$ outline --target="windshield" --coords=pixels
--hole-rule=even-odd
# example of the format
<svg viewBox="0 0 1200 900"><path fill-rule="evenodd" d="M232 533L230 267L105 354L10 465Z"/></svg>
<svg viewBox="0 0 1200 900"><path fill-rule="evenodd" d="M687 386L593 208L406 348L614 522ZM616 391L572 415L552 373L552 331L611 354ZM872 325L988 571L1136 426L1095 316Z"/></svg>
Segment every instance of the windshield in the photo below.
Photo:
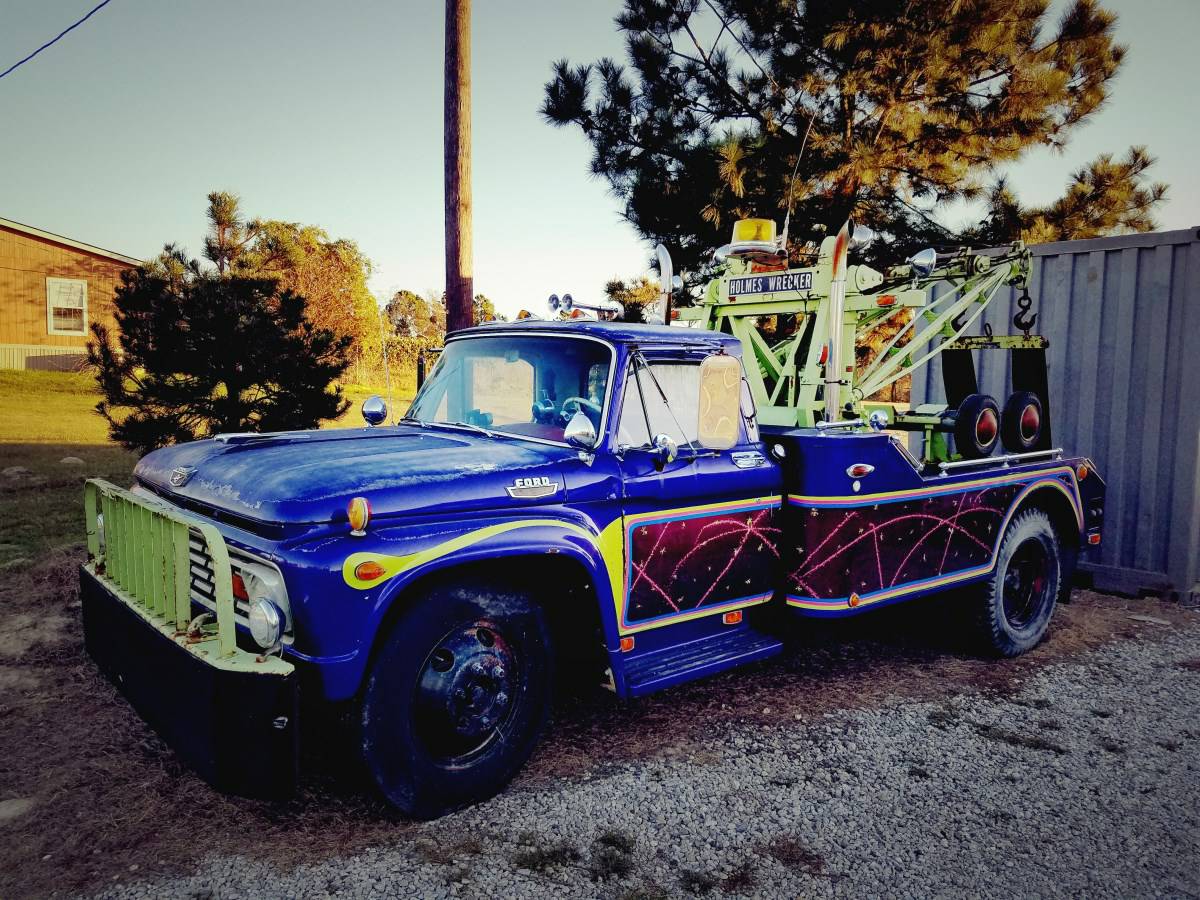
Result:
<svg viewBox="0 0 1200 900"><path fill-rule="evenodd" d="M445 423L472 426L498 432L563 443L564 428L578 410L587 415L599 435L613 354L608 346L592 340L554 336L500 335L450 341L405 417L427 423Z"/></svg>

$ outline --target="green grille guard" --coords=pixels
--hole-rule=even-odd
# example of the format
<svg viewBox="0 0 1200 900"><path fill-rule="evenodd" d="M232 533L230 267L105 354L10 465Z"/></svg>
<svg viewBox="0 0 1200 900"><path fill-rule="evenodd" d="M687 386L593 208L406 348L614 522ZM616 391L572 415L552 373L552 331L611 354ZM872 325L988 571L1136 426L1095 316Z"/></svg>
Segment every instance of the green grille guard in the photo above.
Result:
<svg viewBox="0 0 1200 900"><path fill-rule="evenodd" d="M294 667L276 656L266 656L241 650L236 643L236 619L229 554L223 537L214 526L147 497L139 496L101 479L88 479L85 485L85 509L89 568L117 597L173 641L218 668L285 675ZM192 627L190 533L197 532L206 545L214 576L216 623ZM103 516L103 534L98 517Z"/></svg>

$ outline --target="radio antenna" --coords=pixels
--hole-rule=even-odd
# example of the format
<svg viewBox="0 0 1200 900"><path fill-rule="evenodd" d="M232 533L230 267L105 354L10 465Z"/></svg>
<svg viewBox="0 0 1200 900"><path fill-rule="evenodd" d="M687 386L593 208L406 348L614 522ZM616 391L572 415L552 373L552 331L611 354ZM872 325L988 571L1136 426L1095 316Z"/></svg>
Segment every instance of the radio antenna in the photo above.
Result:
<svg viewBox="0 0 1200 900"><path fill-rule="evenodd" d="M805 151L808 139L816 117L820 109L819 104L810 116L791 175L788 188L788 206L782 231L781 248L787 253L787 247L790 223L790 218L794 208L795 197L794 192L799 165Z"/></svg>

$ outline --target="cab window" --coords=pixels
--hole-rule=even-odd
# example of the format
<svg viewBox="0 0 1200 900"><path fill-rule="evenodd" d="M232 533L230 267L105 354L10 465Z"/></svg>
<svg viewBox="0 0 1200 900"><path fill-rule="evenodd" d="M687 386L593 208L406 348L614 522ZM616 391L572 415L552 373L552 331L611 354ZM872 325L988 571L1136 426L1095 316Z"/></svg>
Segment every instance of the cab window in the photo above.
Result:
<svg viewBox="0 0 1200 900"><path fill-rule="evenodd" d="M465 424L543 440L562 441L565 426L578 411L588 416L599 433L611 368L611 351L607 345L592 340L536 335L501 335L451 340L412 405L406 417L421 421Z"/></svg>
<svg viewBox="0 0 1200 900"><path fill-rule="evenodd" d="M696 441L698 436L699 410L700 366L696 363L670 363L650 362L650 372L643 370L636 375L631 371L627 377L620 414L618 433L618 446L629 448L650 446L653 436L666 433L681 445Z"/></svg>

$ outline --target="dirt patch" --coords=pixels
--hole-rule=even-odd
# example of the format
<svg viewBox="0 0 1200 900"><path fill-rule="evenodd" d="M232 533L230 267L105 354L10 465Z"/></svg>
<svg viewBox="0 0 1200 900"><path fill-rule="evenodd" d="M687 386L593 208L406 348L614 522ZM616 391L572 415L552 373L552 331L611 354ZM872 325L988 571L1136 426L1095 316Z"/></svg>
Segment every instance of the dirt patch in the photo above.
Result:
<svg viewBox="0 0 1200 900"><path fill-rule="evenodd" d="M85 892L117 879L186 870L208 853L266 858L283 868L350 854L370 846L409 846L416 855L431 853L424 828L400 819L356 780L346 762L309 758L297 798L277 804L218 795L183 766L100 675L82 649L75 570L83 552L76 548L47 554L35 570L23 570L0 581L0 634L5 636L0 668L0 775L7 799L35 798L37 802L5 822L0 847L0 898ZM544 745L510 790L530 790L641 759L668 755L705 765L719 763L722 749L710 739L715 730L732 723L775 723L813 718L831 710L882 703L897 696L934 700L967 691L1008 692L1046 664L1072 658L1112 640L1144 633L1148 640L1171 633L1169 628L1130 621L1129 613L1148 613L1177 625L1199 621L1196 615L1157 601L1118 600L1084 591L1058 618L1048 642L1026 658L998 662L979 659L960 647L943 607L929 605L800 632L791 651L779 659L634 702L621 703L599 690L567 698L555 709L555 723ZM618 878L630 849L614 832L587 849L558 848L558 858L529 861L550 866L566 863L585 878ZM694 873L679 886L699 894L723 887L715 875ZM469 857L477 849L465 842L449 856ZM656 896L657 886L646 884L642 896Z"/></svg>
<svg viewBox="0 0 1200 900"><path fill-rule="evenodd" d="M185 868L207 853L250 854L271 859L285 866L407 839L413 828L349 778L344 782L322 772L308 777L295 800L283 803L249 801L217 794L184 767L99 673L83 651L77 597L76 568L83 554L77 549L49 554L36 571L26 570L0 582L0 634L10 639L18 628L21 640L8 640L0 665L0 783L9 798L36 797L38 802L4 823L0 849L0 898L39 897L77 893L125 877L144 877Z"/></svg>

